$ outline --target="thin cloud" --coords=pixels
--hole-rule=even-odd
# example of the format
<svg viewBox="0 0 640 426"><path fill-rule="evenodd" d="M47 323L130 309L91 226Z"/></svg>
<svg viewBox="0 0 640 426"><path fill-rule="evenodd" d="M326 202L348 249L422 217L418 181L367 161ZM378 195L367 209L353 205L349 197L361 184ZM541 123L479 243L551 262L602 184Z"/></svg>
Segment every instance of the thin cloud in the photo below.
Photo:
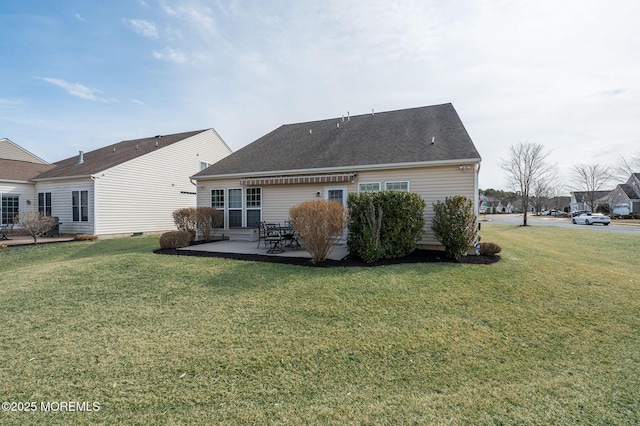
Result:
<svg viewBox="0 0 640 426"><path fill-rule="evenodd" d="M138 34L146 38L151 39L157 39L159 36L158 31L155 24L151 22L145 20L139 19L123 19L123 22L131 29Z"/></svg>
<svg viewBox="0 0 640 426"><path fill-rule="evenodd" d="M170 47L167 47L161 51L154 51L153 55L156 59L173 62L180 64L187 62L187 54L178 49L174 49Z"/></svg>
<svg viewBox="0 0 640 426"><path fill-rule="evenodd" d="M59 87L63 89L68 93L73 96L88 100L96 101L103 100L96 96L96 93L101 93L99 90L90 88L81 84L76 83L72 83L59 79L44 77L33 77L35 78L50 83Z"/></svg>
<svg viewBox="0 0 640 426"><path fill-rule="evenodd" d="M84 22L86 22L86 19L82 17L79 13L75 13L73 16L78 20Z"/></svg>
<svg viewBox="0 0 640 426"><path fill-rule="evenodd" d="M12 107L22 105L25 103L22 99L6 99L0 98L0 107Z"/></svg>

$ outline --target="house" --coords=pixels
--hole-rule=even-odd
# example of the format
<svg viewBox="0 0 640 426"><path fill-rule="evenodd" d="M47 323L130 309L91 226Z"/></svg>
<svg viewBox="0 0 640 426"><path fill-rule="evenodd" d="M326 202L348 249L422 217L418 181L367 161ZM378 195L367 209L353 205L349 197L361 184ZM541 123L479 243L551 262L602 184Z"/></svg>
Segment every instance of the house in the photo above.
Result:
<svg viewBox="0 0 640 426"><path fill-rule="evenodd" d="M89 234L103 236L114 236L160 232L175 228L171 212L182 207L196 207L196 189L189 176L232 153L230 149L213 129L203 130L124 141L66 159L50 165L41 165L42 170L24 176L21 189L13 191L16 195L8 201L18 205L17 211L40 211L59 218L61 234ZM19 174L16 168L10 164L12 172L7 174ZM8 218L3 209L3 219ZM15 213L16 208L12 207L11 213ZM34 188L27 192L26 187Z"/></svg>
<svg viewBox="0 0 640 426"><path fill-rule="evenodd" d="M571 211L577 211L581 210L592 211L596 211L597 207L606 203L607 203L607 198L611 191L612 190L606 190L604 191L594 191L593 193L586 191L579 191L571 192L571 201L570 205ZM591 199L592 194L595 201L595 206L591 206Z"/></svg>
<svg viewBox="0 0 640 426"><path fill-rule="evenodd" d="M640 213L640 173L634 173L629 178L625 184L620 184L608 195L608 201L614 215L623 215L636 214Z"/></svg>
<svg viewBox="0 0 640 426"><path fill-rule="evenodd" d="M353 192L388 190L417 192L426 202L425 216L426 224L419 246L440 246L432 233L433 203L451 196L462 195L472 199L478 215L478 176L481 158L454 107L450 104L439 105L337 118L285 125L278 128L193 176L198 185L198 205L214 207L224 211L223 229L227 230L236 227L256 227L260 221L282 222L288 218L289 208L301 202L318 197L339 202L346 206L347 194Z"/></svg>
<svg viewBox="0 0 640 426"><path fill-rule="evenodd" d="M0 225L14 223L15 217L22 211L30 211L34 207L33 203L36 197L35 183L30 180L54 167L45 161L7 139L3 137L0 141L0 195L1 199L0 210Z"/></svg>

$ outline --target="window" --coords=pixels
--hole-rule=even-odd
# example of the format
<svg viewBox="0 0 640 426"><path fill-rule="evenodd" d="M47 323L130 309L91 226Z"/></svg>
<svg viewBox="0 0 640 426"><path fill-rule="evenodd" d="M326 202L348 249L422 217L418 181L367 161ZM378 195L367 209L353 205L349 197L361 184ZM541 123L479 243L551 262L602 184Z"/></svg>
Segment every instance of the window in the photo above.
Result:
<svg viewBox="0 0 640 426"><path fill-rule="evenodd" d="M388 190L397 191L408 192L409 190L409 182L407 181L400 181L396 182L386 182L385 185L385 189Z"/></svg>
<svg viewBox="0 0 640 426"><path fill-rule="evenodd" d="M72 220L75 222L88 222L88 191L72 191Z"/></svg>
<svg viewBox="0 0 640 426"><path fill-rule="evenodd" d="M261 220L261 188L246 188L246 227L258 227Z"/></svg>
<svg viewBox="0 0 640 426"><path fill-rule="evenodd" d="M230 228L237 227L242 227L242 189L229 189L228 192L229 201L228 202L228 214L229 226Z"/></svg>
<svg viewBox="0 0 640 426"><path fill-rule="evenodd" d="M19 213L19 195L2 195L2 206L1 210L2 214L1 219L1 223L4 224L15 223L15 218Z"/></svg>
<svg viewBox="0 0 640 426"><path fill-rule="evenodd" d="M48 216L52 216L52 206L51 195L50 191L45 193L38 193L38 211L44 215Z"/></svg>
<svg viewBox="0 0 640 426"><path fill-rule="evenodd" d="M204 162L200 162L200 169L201 171L204 170L212 165L211 163Z"/></svg>
<svg viewBox="0 0 640 426"><path fill-rule="evenodd" d="M380 191L380 184L379 182L376 182L372 183L359 183L358 190L360 192L375 192Z"/></svg>
<svg viewBox="0 0 640 426"><path fill-rule="evenodd" d="M220 228L224 228L224 211L225 207L224 196L224 189L212 189L211 192L211 207L215 208L223 213L223 219L220 225Z"/></svg>

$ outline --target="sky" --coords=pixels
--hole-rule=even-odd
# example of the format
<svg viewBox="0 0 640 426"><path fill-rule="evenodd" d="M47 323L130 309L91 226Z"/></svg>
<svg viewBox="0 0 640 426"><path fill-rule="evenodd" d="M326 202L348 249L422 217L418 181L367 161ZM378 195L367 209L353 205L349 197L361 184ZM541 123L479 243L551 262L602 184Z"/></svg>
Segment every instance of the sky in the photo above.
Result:
<svg viewBox="0 0 640 426"><path fill-rule="evenodd" d="M560 180L568 179L574 164L613 163L619 155L629 155L640 150L640 1L542 0L528 2L499 0L338 0L130 0L84 1L1 0L0 9L0 137L5 137L50 163L120 141L195 130L214 128L234 151L285 124L439 104L452 102L482 158L480 188L511 189L498 163L508 156L509 147L520 142L541 143L549 153L548 161L558 164Z"/></svg>

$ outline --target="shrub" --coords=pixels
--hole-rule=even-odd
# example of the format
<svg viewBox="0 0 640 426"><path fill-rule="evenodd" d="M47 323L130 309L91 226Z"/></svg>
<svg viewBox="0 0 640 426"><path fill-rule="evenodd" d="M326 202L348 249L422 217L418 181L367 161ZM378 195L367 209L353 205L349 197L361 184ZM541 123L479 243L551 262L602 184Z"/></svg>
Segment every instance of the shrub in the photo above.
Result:
<svg viewBox="0 0 640 426"><path fill-rule="evenodd" d="M87 234L78 234L75 236L75 240L78 241L90 241L97 240L99 236Z"/></svg>
<svg viewBox="0 0 640 426"><path fill-rule="evenodd" d="M324 261L328 256L333 246L343 234L348 222L347 210L339 203L334 201L320 200L313 200L300 203L290 208L289 214L292 226L296 232L300 243L312 256L312 263Z"/></svg>
<svg viewBox="0 0 640 426"><path fill-rule="evenodd" d="M178 248L187 246L190 242L192 237L190 232L182 230L177 231L171 231L163 233L160 237L159 240L160 247L164 249L167 248Z"/></svg>
<svg viewBox="0 0 640 426"><path fill-rule="evenodd" d="M56 221L53 217L44 215L39 212L25 212L17 216L17 224L34 239L34 244L37 244L37 238L53 228L55 227Z"/></svg>
<svg viewBox="0 0 640 426"><path fill-rule="evenodd" d="M211 207L199 207L195 209L195 221L197 229L204 240L210 240L212 231L214 228L218 228L222 224L223 216L223 212Z"/></svg>
<svg viewBox="0 0 640 426"><path fill-rule="evenodd" d="M349 227L348 246L350 254L357 256L367 262L373 262L381 258L394 258L406 256L415 250L417 243L422 236L424 225L424 209L426 204L418 194L396 191L380 191L382 192L349 193L348 202L351 218Z"/></svg>
<svg viewBox="0 0 640 426"><path fill-rule="evenodd" d="M480 255L487 256L494 256L499 253L501 252L501 247L497 244L488 242L486 243L482 242L481 244L480 242Z"/></svg>
<svg viewBox="0 0 640 426"><path fill-rule="evenodd" d="M196 215L196 208L181 208L176 210L172 214L174 222L178 230L185 231L189 233L191 237L189 241L195 241L196 235L197 224Z"/></svg>
<svg viewBox="0 0 640 426"><path fill-rule="evenodd" d="M441 242L445 249L448 256L457 260L462 256L467 254L469 247L473 245L477 238L476 218L473 208L473 202L469 199L463 196L455 196L450 198L448 196L443 203L439 201L433 205L435 215L432 222L432 228L437 239Z"/></svg>

